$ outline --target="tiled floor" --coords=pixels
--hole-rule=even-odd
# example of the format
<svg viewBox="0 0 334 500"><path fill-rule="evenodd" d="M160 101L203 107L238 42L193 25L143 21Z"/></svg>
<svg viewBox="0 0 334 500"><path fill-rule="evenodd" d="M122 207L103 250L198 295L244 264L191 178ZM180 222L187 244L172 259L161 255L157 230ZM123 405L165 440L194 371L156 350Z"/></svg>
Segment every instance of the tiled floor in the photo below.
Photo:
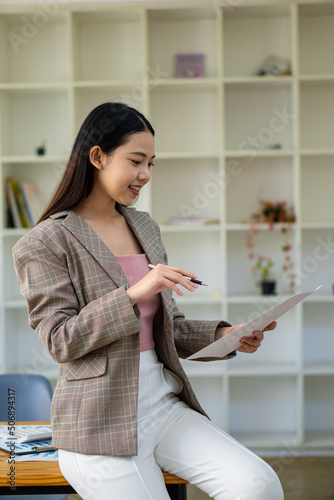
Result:
<svg viewBox="0 0 334 500"><path fill-rule="evenodd" d="M266 461L275 469L281 480L285 494L284 500L334 500L334 457L297 457L276 458L265 458ZM187 490L188 500L207 500L209 497L196 488L188 485ZM70 495L68 500L80 500L79 495Z"/></svg>

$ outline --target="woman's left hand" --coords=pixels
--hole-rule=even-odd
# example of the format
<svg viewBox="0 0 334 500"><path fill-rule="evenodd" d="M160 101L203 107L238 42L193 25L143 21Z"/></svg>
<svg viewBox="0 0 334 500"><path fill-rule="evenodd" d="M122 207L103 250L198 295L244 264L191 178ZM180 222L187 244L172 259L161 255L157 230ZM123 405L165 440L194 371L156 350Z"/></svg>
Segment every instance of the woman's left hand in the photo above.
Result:
<svg viewBox="0 0 334 500"><path fill-rule="evenodd" d="M270 331L275 329L277 325L276 320L262 330L254 331L252 337L242 337L239 342L240 342L240 346L237 350L238 352L247 353L252 353L256 352L258 348L259 348L264 337L264 331ZM216 335L216 340L224 336L242 326L242 324L238 324L230 327L225 327L217 328Z"/></svg>

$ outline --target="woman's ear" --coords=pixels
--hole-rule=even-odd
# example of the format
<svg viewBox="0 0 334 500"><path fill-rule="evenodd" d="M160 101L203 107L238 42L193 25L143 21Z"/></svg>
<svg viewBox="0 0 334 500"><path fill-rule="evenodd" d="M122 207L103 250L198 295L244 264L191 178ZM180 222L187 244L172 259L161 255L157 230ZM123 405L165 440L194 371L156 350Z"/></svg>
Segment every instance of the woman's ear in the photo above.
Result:
<svg viewBox="0 0 334 500"><path fill-rule="evenodd" d="M105 155L104 154L100 147L96 145L97 146L92 147L89 154L89 158L92 165L94 166L99 170L101 170L103 166L103 159Z"/></svg>

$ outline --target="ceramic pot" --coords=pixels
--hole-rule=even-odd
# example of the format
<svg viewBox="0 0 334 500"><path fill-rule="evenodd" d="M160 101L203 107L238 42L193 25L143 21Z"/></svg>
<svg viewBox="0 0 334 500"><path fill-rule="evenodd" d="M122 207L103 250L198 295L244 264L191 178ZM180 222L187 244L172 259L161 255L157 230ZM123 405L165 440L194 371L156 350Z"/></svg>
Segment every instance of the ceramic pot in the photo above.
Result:
<svg viewBox="0 0 334 500"><path fill-rule="evenodd" d="M276 293L276 281L262 281L261 283L261 287L262 295L275 295Z"/></svg>

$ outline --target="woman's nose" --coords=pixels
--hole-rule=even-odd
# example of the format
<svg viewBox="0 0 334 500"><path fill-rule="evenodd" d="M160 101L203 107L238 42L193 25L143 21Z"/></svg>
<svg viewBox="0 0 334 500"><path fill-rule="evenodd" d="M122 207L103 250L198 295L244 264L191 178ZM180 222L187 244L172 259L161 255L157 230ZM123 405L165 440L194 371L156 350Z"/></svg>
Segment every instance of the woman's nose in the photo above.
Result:
<svg viewBox="0 0 334 500"><path fill-rule="evenodd" d="M138 179L141 180L149 180L151 176L151 174L149 166L145 166L147 167L143 167L138 174Z"/></svg>

